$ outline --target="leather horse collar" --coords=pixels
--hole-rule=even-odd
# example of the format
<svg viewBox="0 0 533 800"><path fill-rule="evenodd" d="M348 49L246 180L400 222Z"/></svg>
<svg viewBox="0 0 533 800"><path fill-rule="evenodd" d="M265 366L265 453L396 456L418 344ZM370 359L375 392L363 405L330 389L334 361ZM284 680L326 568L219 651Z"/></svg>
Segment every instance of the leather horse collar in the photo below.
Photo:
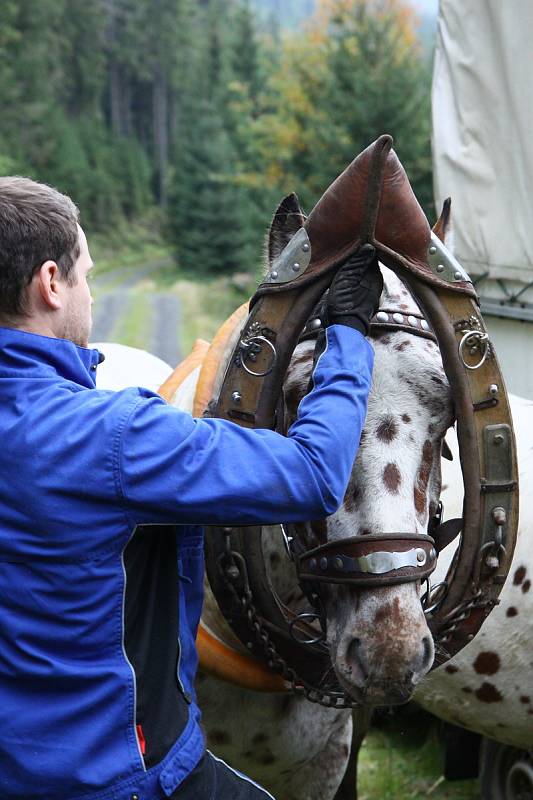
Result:
<svg viewBox="0 0 533 800"><path fill-rule="evenodd" d="M511 415L503 378L480 313L475 290L463 268L430 229L388 136L382 136L358 156L326 191L253 296L248 314L210 413L248 427L273 427L282 383L294 349L307 320L341 264L366 241L374 246L380 261L395 272L408 287L437 338L447 378L453 388L464 489L462 532L458 550L443 588L431 596L432 612L428 622L445 660L470 642L495 604L510 569L517 534L518 514L518 471ZM328 651L322 643L302 649L290 636L287 613L271 587L261 548L262 529L235 526L213 529L206 539L206 563L210 583L221 609L247 647L290 681L294 690L320 702L327 702L317 689L330 665ZM338 689L331 692L329 704L350 703Z"/></svg>

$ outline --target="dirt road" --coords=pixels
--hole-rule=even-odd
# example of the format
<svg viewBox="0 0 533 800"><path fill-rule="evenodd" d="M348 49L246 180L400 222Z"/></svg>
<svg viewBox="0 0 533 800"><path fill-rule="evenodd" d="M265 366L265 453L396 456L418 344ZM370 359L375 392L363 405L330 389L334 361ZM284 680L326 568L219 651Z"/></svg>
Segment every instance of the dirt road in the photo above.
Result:
<svg viewBox="0 0 533 800"><path fill-rule="evenodd" d="M182 359L179 340L180 314L179 298L170 290L161 290L154 279L168 265L168 261L160 260L102 274L94 279L92 286L94 299L92 341L113 341L142 348L156 355L174 367Z"/></svg>

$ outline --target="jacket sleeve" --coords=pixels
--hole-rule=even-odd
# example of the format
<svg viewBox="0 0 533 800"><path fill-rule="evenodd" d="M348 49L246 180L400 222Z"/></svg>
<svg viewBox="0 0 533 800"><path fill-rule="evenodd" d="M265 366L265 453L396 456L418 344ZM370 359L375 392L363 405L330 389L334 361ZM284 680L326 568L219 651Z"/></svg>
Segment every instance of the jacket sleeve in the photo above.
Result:
<svg viewBox="0 0 533 800"><path fill-rule="evenodd" d="M245 429L229 421L216 419L196 419L166 404L158 396L142 397L136 402L123 427L117 457L118 482L126 510L134 524L152 522L186 524L253 524L297 521L321 518L335 512L341 503L355 458L365 417L373 363L373 349L359 332L339 324L327 329L327 345L315 368L313 389L300 403L297 418L286 437L268 429Z"/></svg>

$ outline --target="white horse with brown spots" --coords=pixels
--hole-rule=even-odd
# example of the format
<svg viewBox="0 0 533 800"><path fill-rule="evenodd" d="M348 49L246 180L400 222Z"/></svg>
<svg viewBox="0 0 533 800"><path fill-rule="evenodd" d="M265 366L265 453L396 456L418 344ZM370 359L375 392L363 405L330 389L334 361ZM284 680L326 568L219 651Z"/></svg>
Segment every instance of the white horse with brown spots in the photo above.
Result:
<svg viewBox="0 0 533 800"><path fill-rule="evenodd" d="M533 556L525 532L533 522L532 490L522 481L522 525L510 578L502 592L500 605L494 610L473 642L448 664L427 675L435 653L420 601L420 587L413 583L388 588L354 589L344 586L330 586L325 597L328 644L336 676L353 697L370 706L406 701L416 689L416 698L435 714L520 748L533 746L533 676L531 619L533 615ZM375 365L367 419L358 455L341 509L325 521L308 523L308 535L312 540L314 527L326 527L328 540L338 540L370 531L425 532L441 495L441 446L454 418L453 397L442 368L438 347L432 342L398 330L374 335ZM348 763L352 733L352 712L326 709L289 694L266 694L242 689L201 673L197 691L210 747L228 762L251 775L281 800L330 800L335 796ZM306 392L313 359L313 342L307 341L296 347L284 388L289 419L296 416L299 399ZM295 610L306 604L294 581L277 529L273 529L267 556L277 590ZM384 268L385 286L381 306L406 314L419 312L408 291L391 272ZM298 209L289 207L270 231L269 257L276 257L302 220ZM518 399L513 402L522 471L529 469L532 456L526 424L532 405ZM456 459L446 477L442 497L454 515L460 516L462 482ZM222 639L239 648L208 591L205 611L211 629ZM190 411L194 381L188 381L187 392L180 395L180 407ZM132 383L142 382L141 374L133 374Z"/></svg>

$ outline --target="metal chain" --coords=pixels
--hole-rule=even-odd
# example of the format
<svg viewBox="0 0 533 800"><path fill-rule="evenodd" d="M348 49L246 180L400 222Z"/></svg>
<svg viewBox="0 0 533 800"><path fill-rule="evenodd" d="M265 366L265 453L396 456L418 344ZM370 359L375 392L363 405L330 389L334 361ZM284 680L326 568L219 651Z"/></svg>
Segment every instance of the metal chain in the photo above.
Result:
<svg viewBox="0 0 533 800"><path fill-rule="evenodd" d="M230 549L230 535L225 533L226 540L225 551L219 559L219 566L225 578L227 585L236 598L247 621L249 627L265 656L268 667L275 672L281 675L289 685L293 693L310 701L326 707L341 709L356 708L361 706L350 698L347 693L314 686L299 676L296 672L278 652L276 646L255 607L252 594L249 585L245 562L241 555ZM238 586L239 578L243 585L242 591Z"/></svg>
<svg viewBox="0 0 533 800"><path fill-rule="evenodd" d="M225 531L225 550L219 558L219 567L229 589L236 599L256 641L262 649L268 668L281 675L289 685L292 692L322 706L339 709L357 708L361 706L345 692L322 688L314 686L300 676L296 672L278 652L276 646L255 607L248 579L246 566L243 556L231 549L230 534ZM449 613L445 621L440 624L438 632L434 636L436 644L441 646L448 642L460 623L467 619L473 609L497 605L500 601L490 598L484 598L482 590L478 590L470 599L460 604ZM248 647L252 648L252 643L248 642ZM242 581L242 590L238 585Z"/></svg>
<svg viewBox="0 0 533 800"><path fill-rule="evenodd" d="M438 643L442 644L450 640L458 625L469 617L472 610L489 606L494 606L500 603L498 599L483 597L483 592L480 588L470 599L457 606L448 614L446 619L440 626L438 633L435 637Z"/></svg>

